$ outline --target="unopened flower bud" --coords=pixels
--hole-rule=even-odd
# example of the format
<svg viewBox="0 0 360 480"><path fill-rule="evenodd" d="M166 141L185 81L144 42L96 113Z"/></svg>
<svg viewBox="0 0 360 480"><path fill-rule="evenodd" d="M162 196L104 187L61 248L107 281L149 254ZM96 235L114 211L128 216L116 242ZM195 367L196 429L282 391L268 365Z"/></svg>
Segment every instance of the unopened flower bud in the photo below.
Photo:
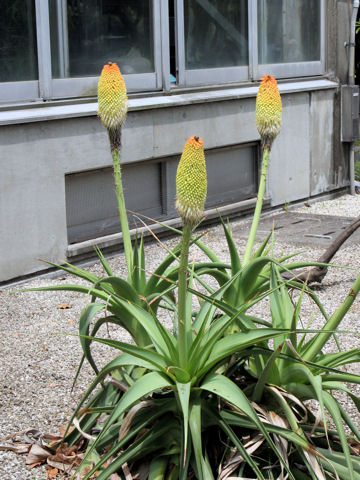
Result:
<svg viewBox="0 0 360 480"><path fill-rule="evenodd" d="M104 66L98 83L98 114L104 126L108 129L111 146L113 148L119 148L121 143L121 127L126 117L128 106L128 101L125 82L119 68L116 63L110 62Z"/></svg>
<svg viewBox="0 0 360 480"><path fill-rule="evenodd" d="M261 81L256 101L256 125L262 141L262 145L265 147L271 148L272 143L280 131L282 119L282 103L276 80L272 75L264 75Z"/></svg>
<svg viewBox="0 0 360 480"><path fill-rule="evenodd" d="M199 136L192 136L186 142L184 148L178 167L176 177L176 186L177 196L175 205L184 223L193 226L198 222L203 214L207 191L207 180L203 141Z"/></svg>

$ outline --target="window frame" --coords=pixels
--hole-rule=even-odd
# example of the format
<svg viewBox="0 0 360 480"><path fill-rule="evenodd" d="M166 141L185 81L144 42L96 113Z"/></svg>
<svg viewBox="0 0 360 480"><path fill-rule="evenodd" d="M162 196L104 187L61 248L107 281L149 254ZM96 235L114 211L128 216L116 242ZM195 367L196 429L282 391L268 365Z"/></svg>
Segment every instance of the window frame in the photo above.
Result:
<svg viewBox="0 0 360 480"><path fill-rule="evenodd" d="M186 87L206 85L211 85L237 83L244 81L254 81L258 80L266 73L271 74L279 78L303 77L321 75L325 74L326 30L326 15L325 0L320 0L320 59L317 61L309 61L289 63L269 64L258 64L258 39L257 0L248 0L248 50L249 66L215 68L211 69L207 68L195 70L187 70L185 67L185 45L184 0L175 0L176 26L177 77L177 86L182 87Z"/></svg>
<svg viewBox="0 0 360 480"><path fill-rule="evenodd" d="M165 93L175 92L177 87L222 86L233 83L257 81L266 73L272 74L278 78L298 78L310 76L319 76L325 74L326 36L326 0L321 1L320 54L320 61L289 63L269 64L259 65L258 60L258 45L257 0L248 0L248 54L249 62L248 66L195 69L185 69L185 43L184 0L175 0L175 34L177 79L176 84L170 83L169 26L169 13L168 0L152 0L154 47L154 73L123 75L129 92L161 91ZM98 76L52 79L50 36L49 0L34 0L35 4L38 71L38 80L6 82L0 83L0 104L18 103L31 101L36 102L71 98L76 99L96 96ZM58 7L62 12L66 12L66 0L57 0ZM62 48L67 48L65 34Z"/></svg>
<svg viewBox="0 0 360 480"><path fill-rule="evenodd" d="M185 33L184 10L184 0L175 0L175 29L177 68L177 86L184 87L219 84L224 84L249 80L249 65L243 66L238 66L215 68L191 69L186 69L185 64ZM252 0L248 1L248 53L249 63L251 56L250 45L252 44L250 30L252 19Z"/></svg>
<svg viewBox="0 0 360 480"><path fill-rule="evenodd" d="M29 81L0 82L0 104L6 104L16 102L23 102L40 100L39 91L39 80L33 80Z"/></svg>
<svg viewBox="0 0 360 480"><path fill-rule="evenodd" d="M124 79L126 83L128 92L149 91L154 91L162 89L162 66L161 43L161 11L160 4L165 0L152 0L152 11L154 51L154 73L149 73L124 75ZM52 89L52 98L58 98L81 97L88 97L96 95L99 76L97 76L51 79ZM62 4L62 9L66 8L66 0L58 0L59 4ZM47 40L50 44L50 25L47 34ZM48 11L48 2L42 2L46 4ZM51 56L49 61L51 65Z"/></svg>
<svg viewBox="0 0 360 480"><path fill-rule="evenodd" d="M34 98L45 100L54 100L64 98L76 98L96 96L97 90L98 76L67 78L52 78L50 36L50 27L49 2L42 0L35 0L36 8L36 16L38 47L39 81L37 82L38 90L37 94ZM163 16L165 0L152 0L152 11L154 51L154 72L141 74L123 75L129 92L150 91L160 90L163 85L163 77L162 40L163 36L161 26L164 22L161 17ZM62 13L66 7L66 0L57 0L57 5ZM66 33L63 37L63 48L66 48L67 40ZM26 99L35 99L29 96L34 93L34 88Z"/></svg>
<svg viewBox="0 0 360 480"><path fill-rule="evenodd" d="M34 0L35 4L35 24L36 34L37 50L38 72L38 79L36 80L5 82L0 82L0 105L3 103L8 103L24 101L33 101L40 100L40 69L41 71L40 62L41 53L39 50L39 44L40 40L39 35L39 29L38 27L41 21L39 17L39 11L38 7L40 3L40 0Z"/></svg>
<svg viewBox="0 0 360 480"><path fill-rule="evenodd" d="M254 21L252 27L251 35L253 39L252 61L253 67L253 80L259 80L265 74L271 74L278 78L288 78L295 77L299 78L309 76L323 75L325 71L326 33L326 0L320 0L320 59L316 61L309 61L285 63L263 64L258 64L258 24L257 20L258 10L258 0L251 2L253 5L253 17Z"/></svg>

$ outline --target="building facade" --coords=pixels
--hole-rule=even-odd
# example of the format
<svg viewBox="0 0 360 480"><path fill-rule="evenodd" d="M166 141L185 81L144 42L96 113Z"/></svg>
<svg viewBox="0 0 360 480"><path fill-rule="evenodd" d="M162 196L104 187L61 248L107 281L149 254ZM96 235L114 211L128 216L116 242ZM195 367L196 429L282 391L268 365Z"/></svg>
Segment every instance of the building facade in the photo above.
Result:
<svg viewBox="0 0 360 480"><path fill-rule="evenodd" d="M94 244L116 248L121 243L107 134L97 116L96 91L98 78L103 64L109 61L117 62L124 76L129 94L129 112L123 130L122 160L127 209L138 214L129 216L132 228L142 228L141 218L177 222L174 207L176 166L186 138L195 134L204 138L209 180L207 207L210 218L218 208L226 213L249 212L255 203L259 168L259 137L254 123L255 99L260 79L265 72L277 77L283 102L283 128L273 147L267 190L267 205L275 206L349 188L349 143L341 140L341 86L348 82L350 25L353 6L350 0L175 0L13 0L5 3L0 21L0 244L0 283L47 268L38 258L54 261L74 259L91 251Z"/></svg>

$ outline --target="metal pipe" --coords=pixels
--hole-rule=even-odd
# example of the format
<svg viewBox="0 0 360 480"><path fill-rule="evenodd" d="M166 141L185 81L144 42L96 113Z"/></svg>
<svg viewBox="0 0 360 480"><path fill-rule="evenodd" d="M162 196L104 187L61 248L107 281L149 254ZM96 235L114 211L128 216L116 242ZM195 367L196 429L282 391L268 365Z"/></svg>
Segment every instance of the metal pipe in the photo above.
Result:
<svg viewBox="0 0 360 480"><path fill-rule="evenodd" d="M351 21L350 30L349 56L348 75L348 85L355 85L354 69L355 59L355 45L356 25L356 21L358 12L359 4L359 0L354 0L353 5ZM355 142L350 142L349 157L350 181L350 194L355 196Z"/></svg>
<svg viewBox="0 0 360 480"><path fill-rule="evenodd" d="M359 4L359 0L354 0L351 20L350 31L349 56L348 85L354 85L355 83L354 73L355 55L355 47L356 25L356 21L358 12Z"/></svg>

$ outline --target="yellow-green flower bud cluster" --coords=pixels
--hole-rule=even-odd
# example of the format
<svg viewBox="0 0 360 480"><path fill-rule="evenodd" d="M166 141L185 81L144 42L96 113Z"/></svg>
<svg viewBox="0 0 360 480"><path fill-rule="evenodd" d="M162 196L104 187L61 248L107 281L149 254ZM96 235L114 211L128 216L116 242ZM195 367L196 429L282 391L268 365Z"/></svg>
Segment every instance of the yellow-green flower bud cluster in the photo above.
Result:
<svg viewBox="0 0 360 480"><path fill-rule="evenodd" d="M271 148L272 143L280 131L282 120L282 103L276 80L275 78L269 75L265 75L262 79L256 101L256 123L258 131L261 137L263 146L266 147Z"/></svg>
<svg viewBox="0 0 360 480"><path fill-rule="evenodd" d="M198 222L203 214L207 191L207 180L205 160L203 144L203 140L197 136L192 136L186 142L184 148L178 167L176 177L176 188L177 196L175 205L184 223L193 226Z"/></svg>
<svg viewBox="0 0 360 480"><path fill-rule="evenodd" d="M121 127L126 117L128 106L128 101L126 87L125 83L119 68L116 63L109 62L108 64L104 66L98 83L98 114L103 124L108 130L112 148L119 148L121 141Z"/></svg>

